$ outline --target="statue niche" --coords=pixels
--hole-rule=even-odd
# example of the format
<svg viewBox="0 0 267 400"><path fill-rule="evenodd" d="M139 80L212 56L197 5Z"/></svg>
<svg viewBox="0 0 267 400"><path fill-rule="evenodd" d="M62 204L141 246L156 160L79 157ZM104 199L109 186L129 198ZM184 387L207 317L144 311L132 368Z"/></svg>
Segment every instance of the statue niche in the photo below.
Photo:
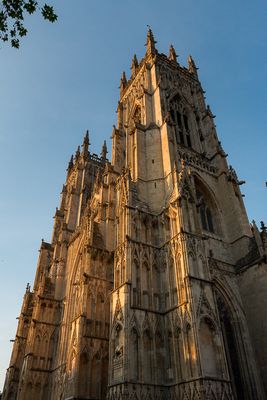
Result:
<svg viewBox="0 0 267 400"><path fill-rule="evenodd" d="M114 329L113 334L113 360L112 358L113 366L113 376L114 380L115 380L121 377L122 373L123 361L123 352L124 348L123 343L123 329L121 324L117 323Z"/></svg>

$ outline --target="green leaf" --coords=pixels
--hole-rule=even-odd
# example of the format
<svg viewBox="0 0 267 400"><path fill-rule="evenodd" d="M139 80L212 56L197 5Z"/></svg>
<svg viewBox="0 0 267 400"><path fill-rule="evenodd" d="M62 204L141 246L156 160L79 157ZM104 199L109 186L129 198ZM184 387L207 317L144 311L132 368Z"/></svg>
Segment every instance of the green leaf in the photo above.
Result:
<svg viewBox="0 0 267 400"><path fill-rule="evenodd" d="M18 49L20 44L19 41L19 39L12 39L11 42L11 46Z"/></svg>
<svg viewBox="0 0 267 400"><path fill-rule="evenodd" d="M53 7L46 4L45 4L42 9L42 13L43 17L51 22L55 22L56 21L58 17L57 16L54 12L54 11Z"/></svg>
<svg viewBox="0 0 267 400"><path fill-rule="evenodd" d="M37 3L38 5L37 1L31 0L28 1L28 2L23 5L24 9L30 14L32 14L36 11Z"/></svg>
<svg viewBox="0 0 267 400"><path fill-rule="evenodd" d="M51 22L55 22L58 18L54 11L53 7L45 3L42 8L39 7L40 1L38 0L0 0L0 41L5 42L10 41L12 47L19 48L20 44L18 37L23 37L27 35L27 30L23 24L25 14L27 13L31 15L37 11L37 8L42 10L41 11L43 18Z"/></svg>

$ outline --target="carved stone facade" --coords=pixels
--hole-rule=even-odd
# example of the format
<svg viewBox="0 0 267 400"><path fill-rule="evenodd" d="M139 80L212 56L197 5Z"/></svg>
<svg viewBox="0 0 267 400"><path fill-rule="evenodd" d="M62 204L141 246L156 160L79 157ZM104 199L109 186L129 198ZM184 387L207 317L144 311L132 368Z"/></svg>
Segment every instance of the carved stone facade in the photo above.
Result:
<svg viewBox="0 0 267 400"><path fill-rule="evenodd" d="M135 55L131 66L132 75L129 81L122 75L118 108L118 123L112 134L112 161L108 161L105 143L100 157L90 153L88 132L69 165L66 182L63 187L60 208L56 210L52 243L42 242L33 291L28 285L24 298L10 364L7 373L3 400L65 400L69 399L114 400L130 399L135 400L262 400L267 398L267 321L265 317L267 306L267 233L263 224L261 229L249 224L239 187L243 183L226 161L226 156L218 139L211 110L206 104L194 61L189 56L187 69L179 65L173 45L168 56L158 53L151 30L148 31L146 54L139 64Z"/></svg>

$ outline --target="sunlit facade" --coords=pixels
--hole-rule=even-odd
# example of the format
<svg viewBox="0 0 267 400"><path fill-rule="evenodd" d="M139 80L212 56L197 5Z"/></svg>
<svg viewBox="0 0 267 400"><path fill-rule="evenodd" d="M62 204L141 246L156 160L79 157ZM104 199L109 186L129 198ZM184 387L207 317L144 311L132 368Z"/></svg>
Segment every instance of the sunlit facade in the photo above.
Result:
<svg viewBox="0 0 267 400"><path fill-rule="evenodd" d="M187 68L181 66L172 45L168 56L158 53L152 31L148 30L145 57L139 62L134 55L129 79L122 75L117 113L118 121L112 132L112 154L109 162L105 142L100 156L91 153L88 133L69 164L66 181L63 186L60 206L56 211L51 244L42 241L34 286L26 289L2 400L68 400L72 399L103 400L156 400L263 400L267 398L267 325L263 319L267 309L267 266L266 262L267 240L266 228L249 224L240 190L241 184L233 168L227 164L226 155L217 136L213 115L205 99L194 61L189 56Z"/></svg>

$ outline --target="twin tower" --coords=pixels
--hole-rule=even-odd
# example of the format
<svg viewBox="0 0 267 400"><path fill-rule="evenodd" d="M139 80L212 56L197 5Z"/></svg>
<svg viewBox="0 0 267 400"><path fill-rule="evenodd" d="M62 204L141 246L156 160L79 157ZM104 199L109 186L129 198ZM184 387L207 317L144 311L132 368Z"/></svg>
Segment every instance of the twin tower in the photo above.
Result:
<svg viewBox="0 0 267 400"><path fill-rule="evenodd" d="M135 55L132 62L130 79L121 78L117 126L113 128L111 161L106 160L107 150L104 144L100 158L90 152L88 133L69 164L66 181L63 187L60 207L56 210L51 243L42 242L33 290L28 285L24 298L3 394L4 400L201 400L263 400L267 398L267 256L267 235L264 223L259 230L255 224L249 224L239 188L241 184L233 168L227 164L226 155L217 137L213 114L206 104L194 61L189 56L187 68L180 66L173 45L168 56L158 53L150 28L147 37L146 54L139 64Z"/></svg>

